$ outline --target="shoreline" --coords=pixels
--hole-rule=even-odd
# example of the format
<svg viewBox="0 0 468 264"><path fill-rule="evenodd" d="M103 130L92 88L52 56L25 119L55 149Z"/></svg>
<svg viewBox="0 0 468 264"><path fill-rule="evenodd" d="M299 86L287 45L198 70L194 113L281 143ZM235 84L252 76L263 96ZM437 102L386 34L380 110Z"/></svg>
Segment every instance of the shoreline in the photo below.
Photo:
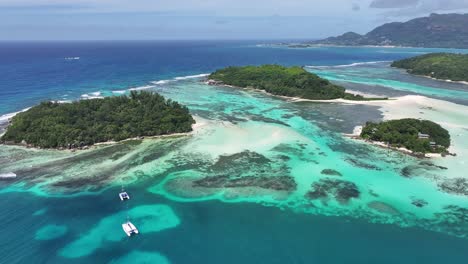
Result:
<svg viewBox="0 0 468 264"><path fill-rule="evenodd" d="M465 165L464 158L468 157L468 149L465 138L467 137L468 125L462 117L466 116L466 111L468 111L468 107L450 102L418 95L405 95L407 96L398 97L385 101L361 102L346 101L341 103L358 104L377 106L383 115L383 121L387 120L407 118L426 119L437 123L449 131L451 138L451 144L447 151L452 154L451 158L459 165ZM453 159L454 154L457 158Z"/></svg>
<svg viewBox="0 0 468 264"><path fill-rule="evenodd" d="M305 43L299 44L292 43L288 44L277 44L275 45L281 46L285 46L289 48L305 48L312 47L310 48L317 47L328 47L347 48L425 48L423 47L414 47L408 46L388 45L348 45L328 44L303 44ZM299 47L294 47L297 45Z"/></svg>
<svg viewBox="0 0 468 264"><path fill-rule="evenodd" d="M270 46L282 46L292 48L305 48L312 47L310 48L319 47L328 47L349 48L391 48L389 49L396 48L420 49L437 49L458 50L466 50L467 48L442 47L421 47L413 46L391 45L350 45L328 44L318 44L296 43L279 43L277 44L270 44ZM294 47L296 45L299 47Z"/></svg>
<svg viewBox="0 0 468 264"><path fill-rule="evenodd" d="M416 76L418 76L428 78L433 80L445 82L450 83L460 84L464 85L468 85L468 81L455 81L448 79L441 79L435 78L431 76L425 75L419 75L408 73L409 74Z"/></svg>
<svg viewBox="0 0 468 264"><path fill-rule="evenodd" d="M432 80L444 82L457 84L468 85L468 81L455 81L448 79L439 79L428 75L424 75L414 74L409 72L408 69L395 67L391 66L391 68L397 69L403 71L412 76L415 76L427 78Z"/></svg>
<svg viewBox="0 0 468 264"><path fill-rule="evenodd" d="M343 133L344 136L354 140L363 142L386 149L400 152L404 154L423 159L424 158L440 158L445 157L440 153L416 153L404 147L395 147L381 141L376 141L365 139L360 136L363 126L356 126L354 129L352 134L349 134Z"/></svg>
<svg viewBox="0 0 468 264"><path fill-rule="evenodd" d="M259 92L269 96L276 97L287 100L287 101L296 102L306 101L313 102L327 102L331 103L336 102L362 102L383 101L387 101L393 99L386 97L382 97L375 95L377 97L367 98L363 98L363 100L351 100L342 98L332 99L307 99L299 97L293 97L280 95L276 95L268 92L264 90L253 88L255 87L240 87L221 83L214 80L209 79L203 81L206 85L213 86L233 88L237 89L241 89L250 91ZM365 94L358 91L349 90L345 90L345 93L352 92L347 94L364 96Z"/></svg>
<svg viewBox="0 0 468 264"><path fill-rule="evenodd" d="M110 141L100 142L90 145L82 146L84 147L70 149L64 148L40 148L19 143L7 144L9 143L0 143L0 145L20 147L33 150L41 150L56 151L65 152L67 151L72 153L74 152L88 150L97 148L103 146L112 145L126 142L136 140L143 140L147 139L151 140L155 139L174 138L188 136L190 136L198 132L202 127L206 125L206 123L201 117L193 116L196 122L196 123L192 125L192 131L188 132L159 135L151 136L143 136L128 138L118 141Z"/></svg>

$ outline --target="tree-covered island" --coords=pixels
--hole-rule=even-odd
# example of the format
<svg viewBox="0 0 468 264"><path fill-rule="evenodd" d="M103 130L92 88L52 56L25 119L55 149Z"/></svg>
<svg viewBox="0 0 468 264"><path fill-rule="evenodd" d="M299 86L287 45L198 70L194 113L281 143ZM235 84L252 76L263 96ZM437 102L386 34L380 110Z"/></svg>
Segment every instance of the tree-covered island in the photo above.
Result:
<svg viewBox="0 0 468 264"><path fill-rule="evenodd" d="M436 53L432 53L401 60L393 62L391 66L398 68L406 69L409 74L422 75L442 80L461 81L468 82L468 54Z"/></svg>
<svg viewBox="0 0 468 264"><path fill-rule="evenodd" d="M449 132L438 124L431 121L414 119L406 118L408 119L392 120L386 121L379 123L368 122L363 128L360 136L364 139L379 142L383 142L393 147L403 147L416 153L447 153L450 145L450 136Z"/></svg>
<svg viewBox="0 0 468 264"><path fill-rule="evenodd" d="M315 74L311 73L300 67L286 67L278 65L263 65L261 66L228 67L216 71L208 76L208 83L217 85L222 84L245 88L251 88L265 91L271 94L280 96L293 97L314 100L329 100L341 98L351 100L381 100L387 98L366 98L360 95L348 94L343 87L333 84L327 80L319 77Z"/></svg>
<svg viewBox="0 0 468 264"><path fill-rule="evenodd" d="M23 144L43 148L72 148L92 145L99 142L118 141L130 138L146 136L154 136L190 132L195 121L190 114L188 108L158 94L144 91L132 91L129 96L108 97L101 99L82 100L68 103L44 102L14 116L6 132L1 138L2 143Z"/></svg>

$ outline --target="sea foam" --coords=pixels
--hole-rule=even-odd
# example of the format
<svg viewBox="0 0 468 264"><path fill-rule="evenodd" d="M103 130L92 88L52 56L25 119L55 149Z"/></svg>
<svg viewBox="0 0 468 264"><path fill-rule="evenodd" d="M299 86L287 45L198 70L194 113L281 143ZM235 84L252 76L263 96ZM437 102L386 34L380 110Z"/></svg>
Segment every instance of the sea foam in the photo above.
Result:
<svg viewBox="0 0 468 264"><path fill-rule="evenodd" d="M317 69L326 68L342 68L359 66L366 65L379 64L384 63L388 63L392 61L372 61L370 62L361 62L348 64L338 65L320 66L316 66L312 65L304 66L307 68L319 68Z"/></svg>
<svg viewBox="0 0 468 264"><path fill-rule="evenodd" d="M30 109L30 107L29 107L27 108L26 108L20 111L6 114L0 116L0 124L4 124L9 122L9 120L19 113L24 112Z"/></svg>
<svg viewBox="0 0 468 264"><path fill-rule="evenodd" d="M203 74L191 75L175 77L173 79L169 79L154 81L150 83L157 85L161 85L176 81L192 79L202 78L207 76L210 74L205 73Z"/></svg>
<svg viewBox="0 0 468 264"><path fill-rule="evenodd" d="M134 91L143 90L150 89L156 87L153 85L148 85L144 86L137 87L131 88L127 90Z"/></svg>
<svg viewBox="0 0 468 264"><path fill-rule="evenodd" d="M0 179L12 179L17 177L17 175L15 173L11 172L7 173L0 174Z"/></svg>
<svg viewBox="0 0 468 264"><path fill-rule="evenodd" d="M81 99L94 99L103 98L103 96L102 96L100 91L96 92L94 92L87 94L85 94L81 95Z"/></svg>
<svg viewBox="0 0 468 264"><path fill-rule="evenodd" d="M191 75L179 77L175 77L174 80L182 80L189 79L200 78L208 76L210 74L200 74L196 75Z"/></svg>

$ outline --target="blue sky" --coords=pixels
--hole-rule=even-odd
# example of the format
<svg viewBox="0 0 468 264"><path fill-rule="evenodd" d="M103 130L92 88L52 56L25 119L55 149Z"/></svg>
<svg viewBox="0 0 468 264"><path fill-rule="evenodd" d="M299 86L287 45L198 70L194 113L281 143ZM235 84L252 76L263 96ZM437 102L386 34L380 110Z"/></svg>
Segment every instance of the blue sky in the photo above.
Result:
<svg viewBox="0 0 468 264"><path fill-rule="evenodd" d="M461 13L468 12L468 0L254 0L74 0L0 0L0 40L119 40L142 39L307 39L320 38L352 31L364 33L385 22L407 20L415 17L427 15L433 12L444 13L454 12Z"/></svg>

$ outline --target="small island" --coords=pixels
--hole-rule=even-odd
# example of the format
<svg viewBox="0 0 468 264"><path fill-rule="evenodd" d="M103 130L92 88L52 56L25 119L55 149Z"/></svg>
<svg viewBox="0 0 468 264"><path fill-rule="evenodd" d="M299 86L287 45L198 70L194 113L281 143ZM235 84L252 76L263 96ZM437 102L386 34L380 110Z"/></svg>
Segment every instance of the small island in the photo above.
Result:
<svg viewBox="0 0 468 264"><path fill-rule="evenodd" d="M145 91L132 91L129 96L110 97L99 99L82 100L69 103L44 102L14 116L6 132L1 138L1 142L7 144L18 144L42 148L74 149L92 145L100 142L117 141L132 138L148 136L156 136L190 132L195 121L190 114L188 108L172 100L167 100L161 95Z"/></svg>
<svg viewBox="0 0 468 264"><path fill-rule="evenodd" d="M438 124L431 121L406 118L408 119L390 120L379 123L367 122L360 135L361 138L375 142L382 142L391 147L400 148L404 148L414 153L420 153L424 154L429 153L436 153L447 154L450 143L450 136L449 132Z"/></svg>
<svg viewBox="0 0 468 264"><path fill-rule="evenodd" d="M401 60L393 62L391 66L393 67L405 69L411 74L427 76L433 78L443 80L457 81L464 82L468 82L468 55L462 54L440 53L432 53Z"/></svg>
<svg viewBox="0 0 468 264"><path fill-rule="evenodd" d="M278 65L263 65L261 66L228 67L216 71L208 76L208 84L217 85L227 85L245 88L251 88L261 90L274 95L280 96L293 97L312 100L330 100L334 99L361 100L383 100L388 98L366 98L360 95L348 94L343 87L333 84L327 80L319 77L315 74L311 73L300 67L286 67Z"/></svg>

